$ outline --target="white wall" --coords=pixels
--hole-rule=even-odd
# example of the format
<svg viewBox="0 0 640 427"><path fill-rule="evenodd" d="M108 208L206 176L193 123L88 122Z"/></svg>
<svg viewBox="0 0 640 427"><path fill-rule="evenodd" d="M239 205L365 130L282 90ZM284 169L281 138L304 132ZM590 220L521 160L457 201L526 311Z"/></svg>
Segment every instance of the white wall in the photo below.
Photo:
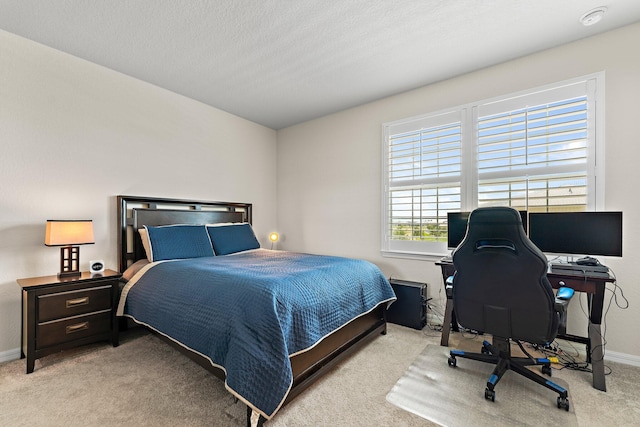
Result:
<svg viewBox="0 0 640 427"><path fill-rule="evenodd" d="M610 356L620 352L640 360L640 343L633 331L640 326L640 286L634 258L640 251L640 205L635 187L640 180L640 147L637 127L640 95L640 56L635 53L640 35L640 23L525 57L285 129L278 131L278 224L282 237L281 248L297 251L333 254L363 258L376 262L388 276L430 283L429 295L441 300L442 280L439 269L431 261L384 258L380 254L381 212L381 125L386 122L440 110L449 107L519 91L605 70L606 87L606 209L624 211L624 258L599 258L614 270L631 307L625 311L612 304L606 316L606 348ZM580 315L580 304L574 301L574 308Z"/></svg>
<svg viewBox="0 0 640 427"><path fill-rule="evenodd" d="M57 273L60 251L43 245L45 219L93 218L97 244L81 247L83 269L89 259L104 258L108 268L116 268L116 194L249 202L254 204L254 225L263 245L277 222L282 239L277 246L289 250L350 256L372 260L389 276L430 283L429 296L442 299L440 271L432 262L381 257L380 253L381 181L381 123L600 71L606 72L606 209L625 211L624 259L603 259L615 272L631 306L625 311L612 304L606 319L607 351L640 357L640 343L632 334L640 324L640 285L636 285L633 256L640 251L640 212L633 185L640 180L638 133L636 127L640 89L640 58L635 53L634 40L640 39L640 23L635 25L499 65L276 132L224 112L2 31L0 40L0 360L16 356L20 341L20 294L15 279Z"/></svg>
<svg viewBox="0 0 640 427"><path fill-rule="evenodd" d="M43 246L46 219L93 219L96 243L81 247L81 268L86 270L90 259L105 259L107 268L116 269L116 209L115 196L119 194L254 203L254 227L261 242L266 246L268 233L276 228L276 132L272 130L162 89L5 32L0 31L0 360L16 357L20 342L20 290L16 282L18 278L56 274L59 269L59 249Z"/></svg>

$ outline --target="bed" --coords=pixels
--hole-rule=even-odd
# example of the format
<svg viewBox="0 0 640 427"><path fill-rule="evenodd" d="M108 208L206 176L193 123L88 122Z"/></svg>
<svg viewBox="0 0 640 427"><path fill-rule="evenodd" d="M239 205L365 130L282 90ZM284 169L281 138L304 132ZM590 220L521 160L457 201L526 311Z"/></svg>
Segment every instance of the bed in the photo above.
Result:
<svg viewBox="0 0 640 427"><path fill-rule="evenodd" d="M252 229L252 205L248 203L229 203L128 196L118 196L118 267L129 280L123 287L118 313L146 326L198 363L225 381L225 388L247 405L247 425L261 425L327 371L380 334L386 334L386 308L396 298L391 287L377 267L367 261L261 249ZM187 236L189 244L179 243Z"/></svg>

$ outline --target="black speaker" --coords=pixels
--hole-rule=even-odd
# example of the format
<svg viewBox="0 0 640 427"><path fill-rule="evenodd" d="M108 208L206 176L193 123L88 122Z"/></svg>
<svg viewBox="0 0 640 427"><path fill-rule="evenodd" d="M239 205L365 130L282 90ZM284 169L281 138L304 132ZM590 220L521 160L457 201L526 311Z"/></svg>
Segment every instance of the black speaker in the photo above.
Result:
<svg viewBox="0 0 640 427"><path fill-rule="evenodd" d="M427 284L415 282L394 279L390 279L390 282L396 295L397 299L389 308L387 312L387 321L420 330L426 325L427 289Z"/></svg>

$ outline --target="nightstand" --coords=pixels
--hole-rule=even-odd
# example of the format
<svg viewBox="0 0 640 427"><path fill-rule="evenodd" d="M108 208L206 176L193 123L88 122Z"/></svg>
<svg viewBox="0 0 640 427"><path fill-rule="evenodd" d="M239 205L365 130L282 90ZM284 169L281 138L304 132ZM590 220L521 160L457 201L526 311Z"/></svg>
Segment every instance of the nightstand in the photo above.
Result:
<svg viewBox="0 0 640 427"><path fill-rule="evenodd" d="M119 344L118 327L115 315L121 274L111 270L106 270L102 273L92 274L84 271L80 276L74 277L60 278L56 275L21 279L16 280L22 289L22 315L21 358L27 358L26 374L33 372L36 359L70 348L99 341L109 340L115 348Z"/></svg>

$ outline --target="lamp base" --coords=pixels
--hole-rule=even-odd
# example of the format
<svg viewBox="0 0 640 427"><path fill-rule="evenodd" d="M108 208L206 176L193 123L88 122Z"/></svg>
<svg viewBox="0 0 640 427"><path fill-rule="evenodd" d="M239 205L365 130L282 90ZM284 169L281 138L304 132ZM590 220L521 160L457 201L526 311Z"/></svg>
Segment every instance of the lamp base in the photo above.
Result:
<svg viewBox="0 0 640 427"><path fill-rule="evenodd" d="M77 277L81 275L79 268L79 256L80 250L79 246L67 246L59 248L61 252L60 267L60 272L58 275L59 278Z"/></svg>

